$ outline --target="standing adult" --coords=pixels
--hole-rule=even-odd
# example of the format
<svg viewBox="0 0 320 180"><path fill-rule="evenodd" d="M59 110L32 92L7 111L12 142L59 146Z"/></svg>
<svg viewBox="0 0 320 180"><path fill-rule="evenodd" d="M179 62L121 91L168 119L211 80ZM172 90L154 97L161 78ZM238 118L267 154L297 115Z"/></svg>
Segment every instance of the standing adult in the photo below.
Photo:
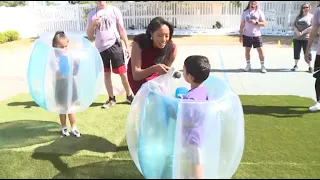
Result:
<svg viewBox="0 0 320 180"><path fill-rule="evenodd" d="M94 40L94 33L95 35L95 45L99 51L101 55L104 65L105 85L108 93L109 99L102 107L104 108L108 108L116 104L116 99L113 93L113 87L111 77L111 70L110 63L111 61L112 69L113 73L120 75L122 83L127 94L127 102L130 103L132 102L133 98L126 74L125 59L122 44L119 38L119 35L123 41L126 47L127 55L129 55L128 48L129 50L129 44L126 31L124 25L122 15L120 11L116 6L108 5L106 1L97 1L97 7L90 12L88 16L87 35L90 40Z"/></svg>
<svg viewBox="0 0 320 180"><path fill-rule="evenodd" d="M303 50L304 54L307 54L306 50L308 42L310 32L312 27L312 23L313 15L310 13L311 9L311 5L308 3L303 3L300 9L300 12L296 18L293 24L294 34L293 40L294 50L294 54L295 64L293 68L292 67L292 71L294 71L299 68L298 67L298 62L300 59L301 47ZM313 70L310 63L312 59L311 53L309 51L309 59L311 60L306 61L309 67L309 71L311 74Z"/></svg>
<svg viewBox="0 0 320 180"><path fill-rule="evenodd" d="M172 41L172 37L174 29L172 25L161 17L157 17L152 19L147 28L146 33L142 34L136 36L132 44L131 57L128 63L128 79L132 90L135 95L142 85L144 83L157 77L162 74L166 73L175 60L177 54L177 50L176 46Z"/></svg>
<svg viewBox="0 0 320 180"><path fill-rule="evenodd" d="M257 49L258 52L261 65L261 71L262 73L266 73L267 71L264 64L265 60L264 54L262 49L263 43L262 41L260 27L265 26L266 26L265 16L263 12L259 9L258 8L258 2L256 1L249 1L249 2L246 8L243 12L241 17L240 32L240 37L239 41L243 43L243 47L245 47L245 55L247 64L244 70L246 72L251 70L250 56L250 52L252 47Z"/></svg>
<svg viewBox="0 0 320 180"><path fill-rule="evenodd" d="M313 76L316 80L315 82L316 102L313 106L308 109L311 111L318 111L320 108L320 49L319 42L320 44L320 40L319 38L318 43L317 50L314 65L314 72ZM306 50L305 57L305 61L310 61L310 57L308 53L310 52L312 46L314 41L318 34L318 32L320 25L320 10L319 5L314 14L314 16L312 22L312 27L309 38L308 43Z"/></svg>

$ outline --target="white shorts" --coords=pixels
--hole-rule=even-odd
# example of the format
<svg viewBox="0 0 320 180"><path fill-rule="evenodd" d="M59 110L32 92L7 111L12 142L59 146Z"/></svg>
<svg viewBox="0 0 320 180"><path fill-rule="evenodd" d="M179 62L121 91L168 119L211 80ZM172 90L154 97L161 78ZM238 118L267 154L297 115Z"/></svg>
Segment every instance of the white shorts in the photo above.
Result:
<svg viewBox="0 0 320 180"><path fill-rule="evenodd" d="M188 158L191 162L191 163L196 165L201 164L202 164L203 160L202 157L202 153L200 148L194 145L189 145L184 149L186 150L186 154Z"/></svg>

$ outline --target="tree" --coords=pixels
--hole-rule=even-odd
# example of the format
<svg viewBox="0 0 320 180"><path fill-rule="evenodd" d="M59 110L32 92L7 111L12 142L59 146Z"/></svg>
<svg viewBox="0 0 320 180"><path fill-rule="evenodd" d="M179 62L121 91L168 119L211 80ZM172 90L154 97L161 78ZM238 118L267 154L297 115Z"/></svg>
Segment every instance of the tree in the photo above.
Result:
<svg viewBox="0 0 320 180"><path fill-rule="evenodd" d="M79 4L81 2L79 1L68 1L69 4Z"/></svg>
<svg viewBox="0 0 320 180"><path fill-rule="evenodd" d="M46 5L49 6L53 6L55 4L51 1L46 1Z"/></svg>
<svg viewBox="0 0 320 180"><path fill-rule="evenodd" d="M0 8L1 6L10 7L25 6L27 5L27 1L0 1Z"/></svg>
<svg viewBox="0 0 320 180"><path fill-rule="evenodd" d="M234 5L236 7L240 7L241 6L241 2L239 1L230 1L230 3Z"/></svg>
<svg viewBox="0 0 320 180"><path fill-rule="evenodd" d="M80 4L95 4L97 2L93 1L80 1L79 5Z"/></svg>

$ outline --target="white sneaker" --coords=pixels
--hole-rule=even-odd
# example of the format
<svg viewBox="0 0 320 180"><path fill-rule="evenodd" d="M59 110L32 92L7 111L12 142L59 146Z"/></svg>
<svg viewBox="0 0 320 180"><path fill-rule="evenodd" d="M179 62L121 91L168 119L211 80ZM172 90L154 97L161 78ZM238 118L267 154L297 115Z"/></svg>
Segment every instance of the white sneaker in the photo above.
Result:
<svg viewBox="0 0 320 180"><path fill-rule="evenodd" d="M65 136L70 136L70 133L69 133L67 128L62 128L61 131L62 131L62 135Z"/></svg>
<svg viewBox="0 0 320 180"><path fill-rule="evenodd" d="M109 108L115 105L116 105L116 100L114 96L114 98L110 98L109 96L109 100L104 104L103 104L102 108L108 109Z"/></svg>
<svg viewBox="0 0 320 180"><path fill-rule="evenodd" d="M71 131L73 135L77 137L81 137L81 136L80 132L76 129L72 129L72 131Z"/></svg>
<svg viewBox="0 0 320 180"><path fill-rule="evenodd" d="M246 72L250 71L251 69L251 64L247 64L247 65L244 70Z"/></svg>
<svg viewBox="0 0 320 180"><path fill-rule="evenodd" d="M320 110L320 103L318 102L316 102L315 105L309 108L310 111L313 112Z"/></svg>
<svg viewBox="0 0 320 180"><path fill-rule="evenodd" d="M261 68L261 73L267 73L267 71L264 65L262 65Z"/></svg>

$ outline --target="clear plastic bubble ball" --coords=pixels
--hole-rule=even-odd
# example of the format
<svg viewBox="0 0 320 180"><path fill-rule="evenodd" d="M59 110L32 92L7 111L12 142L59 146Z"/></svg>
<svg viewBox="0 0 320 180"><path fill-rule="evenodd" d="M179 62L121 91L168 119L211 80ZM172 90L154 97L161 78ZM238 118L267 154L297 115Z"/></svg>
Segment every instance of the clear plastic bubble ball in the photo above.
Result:
<svg viewBox="0 0 320 180"><path fill-rule="evenodd" d="M29 62L27 73L29 92L35 102L41 107L50 112L61 114L65 114L79 112L87 109L95 100L100 91L100 86L103 85L104 73L103 65L100 54L98 51L90 41L84 37L73 33L65 33L65 34L69 40L68 47L64 49L61 49L52 47L53 33L49 33L42 36L34 42L34 46L32 52Z"/></svg>
<svg viewBox="0 0 320 180"><path fill-rule="evenodd" d="M184 88L190 88L183 78L174 78L172 69L168 73L148 82L143 85L136 95L132 104L127 121L126 134L127 142L130 154L135 164L144 177L148 179L158 178L181 179L197 178L230 179L236 171L240 163L244 149L244 115L241 102L238 96L225 81L211 74L204 84L209 93L209 101L205 102L196 102L175 97L177 93L182 93Z"/></svg>

